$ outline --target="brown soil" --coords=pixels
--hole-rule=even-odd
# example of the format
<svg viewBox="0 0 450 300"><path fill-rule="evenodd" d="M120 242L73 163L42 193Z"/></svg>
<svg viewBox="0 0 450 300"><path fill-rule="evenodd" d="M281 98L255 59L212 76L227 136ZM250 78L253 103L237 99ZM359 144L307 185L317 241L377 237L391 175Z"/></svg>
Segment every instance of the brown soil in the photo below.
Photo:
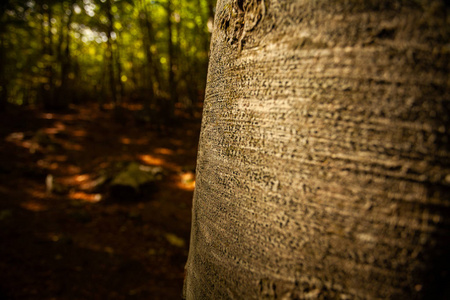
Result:
<svg viewBox="0 0 450 300"><path fill-rule="evenodd" d="M194 184L193 176L200 124L199 119L182 121L179 126L156 131L148 124L138 124L134 118L137 108L130 105L114 116L113 110L101 110L94 106L75 106L67 113L50 113L32 109L14 109L0 115L0 299L181 299L185 262L187 258L190 229L191 203ZM102 172L122 161L135 161L145 165L162 166L165 171L164 179L138 199L110 199L107 189L95 191L91 187ZM51 173L55 188L50 194L45 186ZM35 134L39 131L51 140L47 143L38 141Z"/></svg>

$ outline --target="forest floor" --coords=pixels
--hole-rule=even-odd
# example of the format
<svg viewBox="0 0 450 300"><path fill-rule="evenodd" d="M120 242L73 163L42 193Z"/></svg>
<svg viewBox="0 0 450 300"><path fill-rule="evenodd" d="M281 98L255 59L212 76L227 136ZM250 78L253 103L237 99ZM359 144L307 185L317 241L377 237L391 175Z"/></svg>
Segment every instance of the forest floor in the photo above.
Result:
<svg viewBox="0 0 450 300"><path fill-rule="evenodd" d="M149 124L137 124L135 116L138 108L131 105L122 109L119 117L115 117L112 109L101 110L95 105L85 106L74 106L67 112L46 112L36 109L12 109L0 115L0 299L181 299L185 265L189 243L192 199L195 182L194 171L200 125L200 115L194 120L188 120L161 133L152 129ZM143 166L160 166L163 170L163 177L147 192L136 199L128 199L126 195L112 201L107 188L94 189L101 175L121 162L136 162Z"/></svg>

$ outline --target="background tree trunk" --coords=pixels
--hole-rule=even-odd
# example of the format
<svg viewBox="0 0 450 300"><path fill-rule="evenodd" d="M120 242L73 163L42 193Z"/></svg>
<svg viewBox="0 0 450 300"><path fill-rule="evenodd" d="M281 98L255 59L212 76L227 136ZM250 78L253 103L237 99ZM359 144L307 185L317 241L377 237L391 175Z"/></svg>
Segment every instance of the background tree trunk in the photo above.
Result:
<svg viewBox="0 0 450 300"><path fill-rule="evenodd" d="M70 80L69 75L71 68L71 54L70 50L71 36L70 32L71 28L73 14L72 7L74 6L69 2L67 6L65 2L61 2L61 10L67 15L67 19L61 21L60 28L58 47L58 55L57 59L60 67L60 82L57 88L56 97L60 103L62 107L68 106L71 101L73 100L71 94L73 93L73 89L70 89Z"/></svg>
<svg viewBox="0 0 450 300"><path fill-rule="evenodd" d="M6 52L6 48L4 36L4 29L5 31L4 25L0 23L0 112L4 110L8 100L7 81L6 75L5 72L5 66L6 58L5 60Z"/></svg>
<svg viewBox="0 0 450 300"><path fill-rule="evenodd" d="M47 78L47 82L44 84L42 92L43 94L44 106L51 109L58 108L57 100L55 94L54 70L53 65L54 61L54 57L52 25L53 14L52 13L52 6L45 4L42 6L47 16L47 36L45 37L46 43L43 45L46 45L44 52L44 55L46 63L45 74Z"/></svg>
<svg viewBox="0 0 450 300"><path fill-rule="evenodd" d="M155 68L153 61L153 55L151 52L151 46L154 45L154 36L153 31L152 24L149 19L149 13L148 13L145 1L139 1L140 7L140 21L143 34L143 45L145 49L146 61L146 68L143 69L146 73L144 77L146 81L146 86L148 89L148 94L149 94L144 103L146 110L149 111L150 107L154 106L155 101L154 76L153 71Z"/></svg>
<svg viewBox="0 0 450 300"><path fill-rule="evenodd" d="M164 104L162 105L168 108L163 109L165 117L169 120L173 120L174 116L175 109L175 105L178 100L177 89L177 85L175 79L175 74L174 70L175 62L175 52L173 40L173 29L172 16L173 10L172 5L172 1L168 0L166 4L167 16L168 40L168 69L169 67L168 73L169 75L168 80L170 95L170 99L169 104Z"/></svg>
<svg viewBox="0 0 450 300"><path fill-rule="evenodd" d="M111 95L114 106L116 108L118 104L117 97L116 77L114 69L114 61L115 61L113 45L113 40L112 35L114 31L114 19L113 17L111 1L107 0L106 3L106 13L108 21L107 42L107 47L108 51L107 52L108 60L109 82Z"/></svg>
<svg viewBox="0 0 450 300"><path fill-rule="evenodd" d="M220 0L217 5L197 167L197 184L194 199L192 231L185 289L186 299L351 299L355 298L434 299L449 297L450 204L449 95L448 7L444 1L264 1Z"/></svg>

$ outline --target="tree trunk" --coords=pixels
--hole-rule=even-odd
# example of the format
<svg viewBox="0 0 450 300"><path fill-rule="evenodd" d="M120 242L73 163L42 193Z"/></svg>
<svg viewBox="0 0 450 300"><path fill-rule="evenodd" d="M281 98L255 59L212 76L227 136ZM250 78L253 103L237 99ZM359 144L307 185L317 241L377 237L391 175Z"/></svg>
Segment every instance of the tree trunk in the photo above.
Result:
<svg viewBox="0 0 450 300"><path fill-rule="evenodd" d="M114 23L111 4L111 0L106 0L106 12L108 21L107 44L108 62L109 80L110 90L114 107L115 109L117 105L117 97L116 80L114 68L114 55L112 35L114 31Z"/></svg>
<svg viewBox="0 0 450 300"><path fill-rule="evenodd" d="M163 107L168 106L167 111L164 113L168 119L172 120L174 116L175 105L178 100L177 89L177 85L175 79L174 67L175 63L175 54L173 40L173 25L171 20L173 11L172 8L172 1L168 0L166 5L167 17L168 39L168 48L169 80L169 88L170 98L169 105L163 105Z"/></svg>
<svg viewBox="0 0 450 300"><path fill-rule="evenodd" d="M72 15L73 15L72 9L72 5L70 3L67 7L63 1L60 6L63 13L69 12L66 23L64 23L64 17L61 18L61 24L59 37L58 52L58 60L60 67L60 83L58 88L57 97L61 101L65 101L64 106L66 106L71 102L73 90L70 90L69 85L69 76L71 65L70 43L71 43L70 35Z"/></svg>
<svg viewBox="0 0 450 300"><path fill-rule="evenodd" d="M118 81L120 100L119 102L123 102L125 97L125 88L122 79L122 68L121 57L120 48L118 43L116 39L117 50L116 61L116 62L117 75ZM118 34L118 38L120 37Z"/></svg>
<svg viewBox="0 0 450 300"><path fill-rule="evenodd" d="M156 48L156 42L155 31L153 25L152 15L147 7L147 6L144 2L143 6L143 10L145 18L144 21L146 29L148 46L146 54L147 55L149 70L150 68L149 74L153 79L152 84L157 86L156 87L153 94L157 95L158 94L162 84L161 82L160 69L161 69L160 64L157 53L150 50L154 45Z"/></svg>
<svg viewBox="0 0 450 300"><path fill-rule="evenodd" d="M47 64L45 69L46 77L47 82L43 85L43 91L44 104L46 108L54 109L59 108L57 103L58 99L57 100L55 96L54 73L53 63L54 61L53 40L52 25L52 9L51 5L44 5L44 11L46 11L48 24L47 29L47 37L48 42L46 45L45 52L44 52L46 63Z"/></svg>
<svg viewBox="0 0 450 300"><path fill-rule="evenodd" d="M5 107L7 103L8 99L7 78L5 72L6 56L6 52L5 37L4 37L6 29L4 25L0 23L0 112L5 110Z"/></svg>
<svg viewBox="0 0 450 300"><path fill-rule="evenodd" d="M449 297L450 203L450 155L449 144L450 92L448 77L450 51L447 45L450 27L446 18L450 10L443 1L312 1L305 0L263 1L218 0L197 163L197 184L194 198L191 240L184 293L187 299L437 299Z"/></svg>
<svg viewBox="0 0 450 300"><path fill-rule="evenodd" d="M139 1L140 7L140 23L142 32L143 40L143 46L145 51L146 59L146 66L143 68L145 81L145 90L148 90L148 94L145 98L144 107L147 112L149 112L151 107L153 107L155 102L155 97L154 78L153 80L155 67L153 60L153 55L151 52L151 47L154 43L154 39L153 28L151 21L149 19L149 13L148 13L145 1Z"/></svg>

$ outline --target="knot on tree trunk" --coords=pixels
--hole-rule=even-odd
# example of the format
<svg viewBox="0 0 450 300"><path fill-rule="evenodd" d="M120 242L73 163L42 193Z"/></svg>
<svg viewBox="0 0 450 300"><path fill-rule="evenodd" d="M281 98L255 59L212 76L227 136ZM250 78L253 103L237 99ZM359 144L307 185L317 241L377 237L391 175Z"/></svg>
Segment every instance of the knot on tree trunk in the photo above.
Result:
<svg viewBox="0 0 450 300"><path fill-rule="evenodd" d="M245 42L246 33L254 30L266 14L266 5L264 0L235 0L224 6L222 11L218 13L218 21L217 23L219 27L225 34L226 39L229 44L237 46L240 53Z"/></svg>

